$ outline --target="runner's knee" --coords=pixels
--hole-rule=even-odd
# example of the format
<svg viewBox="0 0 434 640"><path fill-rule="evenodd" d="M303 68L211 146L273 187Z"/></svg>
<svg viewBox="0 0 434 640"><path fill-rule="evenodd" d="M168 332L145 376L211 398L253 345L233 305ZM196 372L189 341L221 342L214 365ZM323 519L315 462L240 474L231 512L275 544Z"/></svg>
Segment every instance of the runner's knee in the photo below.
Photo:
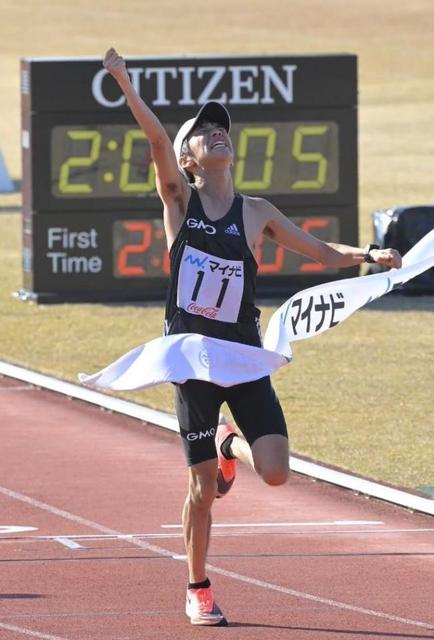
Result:
<svg viewBox="0 0 434 640"><path fill-rule="evenodd" d="M217 482L217 464L216 460L212 460L190 467L189 489L188 498L192 506L196 508L209 508L216 496Z"/></svg>
<svg viewBox="0 0 434 640"><path fill-rule="evenodd" d="M276 434L271 434L257 439L252 446L252 452L255 469L265 482L270 485L279 485L283 484L287 481L289 474L289 459L288 440L283 436Z"/></svg>
<svg viewBox="0 0 434 640"><path fill-rule="evenodd" d="M273 486L283 485L288 480L289 474L289 470L288 465L284 466L275 466L271 467L258 465L256 469L259 474L266 483Z"/></svg>

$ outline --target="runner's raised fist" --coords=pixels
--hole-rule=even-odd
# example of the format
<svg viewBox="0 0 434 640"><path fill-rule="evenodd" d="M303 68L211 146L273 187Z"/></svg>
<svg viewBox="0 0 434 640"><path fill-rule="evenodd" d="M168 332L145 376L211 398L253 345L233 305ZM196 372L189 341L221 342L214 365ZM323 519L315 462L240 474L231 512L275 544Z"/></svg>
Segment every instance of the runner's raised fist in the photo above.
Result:
<svg viewBox="0 0 434 640"><path fill-rule="evenodd" d="M376 263L384 265L390 268L400 268L402 265L402 260L401 256L397 250L390 248L385 249L381 249L377 250L373 249L369 252L372 256Z"/></svg>
<svg viewBox="0 0 434 640"><path fill-rule="evenodd" d="M103 61L103 65L106 70L117 80L127 75L126 65L124 59L117 52L114 48L110 48L106 53Z"/></svg>

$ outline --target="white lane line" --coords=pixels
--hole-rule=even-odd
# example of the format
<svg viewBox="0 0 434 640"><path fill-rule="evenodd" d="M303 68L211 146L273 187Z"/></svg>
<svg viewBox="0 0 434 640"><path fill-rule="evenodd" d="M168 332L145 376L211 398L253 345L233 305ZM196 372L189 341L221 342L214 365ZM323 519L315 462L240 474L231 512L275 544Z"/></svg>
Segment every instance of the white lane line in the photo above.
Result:
<svg viewBox="0 0 434 640"><path fill-rule="evenodd" d="M100 524L43 502L20 493L0 486L0 493L12 498L48 512L52 514L85 526L103 533L115 536L126 535L122 532L113 529ZM131 540L131 543L142 548L152 551L159 555L163 555L170 558L173 554L169 551L139 540Z"/></svg>
<svg viewBox="0 0 434 640"><path fill-rule="evenodd" d="M115 541L122 540L131 541L132 539L151 538L163 539L170 538L179 538L184 535L181 533L165 533L158 532L154 533L130 534L105 534L94 535L88 534L65 534L33 536L20 536L0 537L0 544L4 542L10 543L15 541L24 542L30 542L34 543L42 541L58 541L62 543L66 540L70 542L78 540L83 541L95 542L100 541Z"/></svg>
<svg viewBox="0 0 434 640"><path fill-rule="evenodd" d="M306 531L269 532L265 531L239 531L241 532L228 531L214 532L214 537L230 538L231 537L248 537L272 535L299 536L325 536L348 535L356 536L360 534L370 534L372 533L376 535L410 533L434 533L434 528L400 528L398 529L368 529L364 530L356 529L338 531L334 530ZM173 533L149 532L150 533L110 535L68 534L57 535L27 536L20 536L0 537L0 545L3 543L12 543L15 541L34 543L42 541L55 541L59 539L77 540L84 541L110 541L125 540L130 541L144 539L178 539L184 537L182 532Z"/></svg>
<svg viewBox="0 0 434 640"><path fill-rule="evenodd" d="M354 536L368 534L376 534L374 535L409 533L421 533L434 532L434 529L430 528L422 528L418 529L369 529L363 530L359 529L345 530L300 531L270 532L271 531L233 532L217 532L213 533L213 537L236 537L276 535L293 536L338 536L347 535ZM177 536L182 537L182 532ZM167 538L171 536L166 533Z"/></svg>
<svg viewBox="0 0 434 640"><path fill-rule="evenodd" d="M212 572L252 585L286 594L292 596L308 600L345 610L349 610L353 612L385 619L395 622L399 622L407 625L416 626L430 630L434 629L434 624L427 623L397 616L389 613L378 611L357 606L303 592L298 591L278 585L246 576L211 565L207 565L207 569Z"/></svg>
<svg viewBox="0 0 434 640"><path fill-rule="evenodd" d="M208 571L245 583L262 588L283 593L293 597L305 599L343 610L348 610L365 615L381 618L411 626L434 630L434 624L402 617L380 611L373 610L307 593L293 590L271 583L263 581L226 570L217 566L208 564L207 567ZM118 536L127 534L109 528L71 513L59 509L53 506L0 486L0 492L8 496L68 519L82 524L102 532ZM181 555L175 555L167 549L138 540L129 536L131 543L137 546L154 552L159 555L184 562L185 558ZM57 637L45 637L49 640L65 640Z"/></svg>
<svg viewBox="0 0 434 640"><path fill-rule="evenodd" d="M362 525L382 525L385 523L381 521L370 521L366 520L354 521L343 521L319 522L275 522L253 523L213 523L212 528L244 528L267 527L304 527L339 526ZM161 524L160 528L182 528L183 524Z"/></svg>
<svg viewBox="0 0 434 640"><path fill-rule="evenodd" d="M18 626L0 623L0 629L3 629L34 638L38 638L42 640L66 640L64 637L56 636L50 634L46 634L30 630L30 629L19 627Z"/></svg>
<svg viewBox="0 0 434 640"><path fill-rule="evenodd" d="M18 533L22 533L28 531L35 531L38 529L35 527L16 525L0 525L0 535L7 534Z"/></svg>
<svg viewBox="0 0 434 640"><path fill-rule="evenodd" d="M57 537L53 537L53 540L68 548L73 550L77 549L81 549L84 548L83 546L71 539L67 537L61 536L55 536Z"/></svg>

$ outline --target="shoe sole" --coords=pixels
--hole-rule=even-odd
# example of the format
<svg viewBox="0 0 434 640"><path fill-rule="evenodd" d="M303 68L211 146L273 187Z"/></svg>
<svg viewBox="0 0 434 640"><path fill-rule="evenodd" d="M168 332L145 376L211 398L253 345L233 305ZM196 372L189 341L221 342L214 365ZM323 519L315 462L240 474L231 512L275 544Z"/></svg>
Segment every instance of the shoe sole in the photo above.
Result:
<svg viewBox="0 0 434 640"><path fill-rule="evenodd" d="M215 626L224 627L229 626L226 618L222 618L219 622L213 623L214 622L200 621L194 621L190 619L191 624L195 626Z"/></svg>
<svg viewBox="0 0 434 640"><path fill-rule="evenodd" d="M190 613L188 604L186 605L185 614L189 619L191 624L197 626L228 626L227 621L223 614L217 605L215 605L217 610L207 618L206 616L202 617L194 617L194 614Z"/></svg>

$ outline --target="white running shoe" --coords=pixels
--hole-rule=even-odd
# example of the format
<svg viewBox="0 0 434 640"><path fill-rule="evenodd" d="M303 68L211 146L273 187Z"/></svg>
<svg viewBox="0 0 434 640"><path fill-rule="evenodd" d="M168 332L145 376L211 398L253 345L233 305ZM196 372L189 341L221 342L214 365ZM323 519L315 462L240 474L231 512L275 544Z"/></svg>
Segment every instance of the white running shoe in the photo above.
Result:
<svg viewBox="0 0 434 640"><path fill-rule="evenodd" d="M227 622L222 612L214 600L212 588L208 587L209 588L187 589L186 602L186 614L190 619L192 625L227 626Z"/></svg>

